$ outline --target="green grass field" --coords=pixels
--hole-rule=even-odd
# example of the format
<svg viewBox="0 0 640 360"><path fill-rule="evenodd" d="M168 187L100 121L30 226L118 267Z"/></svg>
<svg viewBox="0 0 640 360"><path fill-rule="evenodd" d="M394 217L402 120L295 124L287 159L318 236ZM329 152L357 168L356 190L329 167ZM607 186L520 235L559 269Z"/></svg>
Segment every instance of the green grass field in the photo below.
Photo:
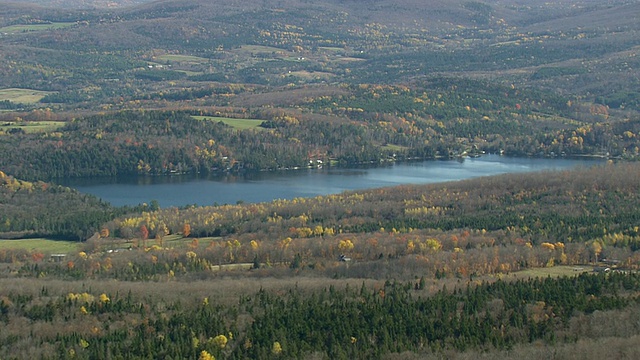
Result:
<svg viewBox="0 0 640 360"><path fill-rule="evenodd" d="M383 148L381 149L395 151L400 151L408 149L406 148L408 147L396 145L392 144L388 144L381 147Z"/></svg>
<svg viewBox="0 0 640 360"><path fill-rule="evenodd" d="M366 61L366 60L362 58L348 57L340 57L333 59L340 62L355 62Z"/></svg>
<svg viewBox="0 0 640 360"><path fill-rule="evenodd" d="M322 50L334 52L338 52L345 51L345 49L344 48L336 47L319 47L320 50Z"/></svg>
<svg viewBox="0 0 640 360"><path fill-rule="evenodd" d="M16 103L21 103L25 104L30 103L36 103L42 99L46 95L51 93L51 92L35 90L31 89L15 88L8 88L4 89L0 89L0 101L7 100Z"/></svg>
<svg viewBox="0 0 640 360"><path fill-rule="evenodd" d="M259 126L264 120L250 119L241 119L221 117L201 116L194 116L192 117L199 120L203 120L219 122L221 121L230 126L239 130L252 129L262 130L263 128Z"/></svg>
<svg viewBox="0 0 640 360"><path fill-rule="evenodd" d="M0 250L26 250L32 252L39 252L47 254L69 254L78 252L82 250L83 242L60 240L55 240L43 238L36 238L34 239L17 239L13 240L5 239L0 240ZM174 234L163 237L163 248L173 248L182 249L190 247L195 238L185 238L180 234ZM134 243L129 240L117 240L107 239L101 246L102 250L126 249ZM205 249L211 242L220 240L220 238L212 237L198 238L198 249ZM153 238L146 241L146 246L151 246L157 243Z"/></svg>
<svg viewBox="0 0 640 360"><path fill-rule="evenodd" d="M578 265L568 266L562 265L558 266L539 268L532 268L515 272L508 275L504 274L496 275L504 279L524 279L540 277L546 278L547 277L575 276L585 272L593 272L593 266L587 265Z"/></svg>
<svg viewBox="0 0 640 360"><path fill-rule="evenodd" d="M39 121L35 122L23 122L19 123L13 122L8 122L0 123L0 130L6 132L12 129L16 129L17 128L21 129L26 133L43 133L55 131L65 125L65 122L61 121Z"/></svg>
<svg viewBox="0 0 640 360"><path fill-rule="evenodd" d="M72 26L76 24L75 22L53 22L55 23L41 24L17 25L13 25L0 28L0 33L14 34L19 33L26 32L39 31L52 30L64 28Z"/></svg>
<svg viewBox="0 0 640 360"><path fill-rule="evenodd" d="M267 46L257 45L242 45L239 49L233 50L236 52L242 52L265 53L269 53L278 52L289 53L289 51L281 48Z"/></svg>
<svg viewBox="0 0 640 360"><path fill-rule="evenodd" d="M185 238L180 234L172 234L174 235L169 235L164 238L164 246L170 248L185 248L191 246L195 238ZM218 241L222 239L219 237L205 237L203 238L197 238L198 248L203 249L207 248L213 241Z"/></svg>
<svg viewBox="0 0 640 360"><path fill-rule="evenodd" d="M178 62L182 63L201 64L208 63L210 59L195 56L166 54L162 55L156 57L155 60L161 62Z"/></svg>
<svg viewBox="0 0 640 360"><path fill-rule="evenodd" d="M19 249L23 249L29 251L34 251L51 254L56 253L61 253L65 254L77 252L82 244L81 242L57 240L54 240L42 238L37 238L35 239L0 240L0 250Z"/></svg>
<svg viewBox="0 0 640 360"><path fill-rule="evenodd" d="M181 234L172 234L163 237L161 246L158 240L150 238L144 242L139 239L133 239L129 240L121 239L111 239L104 243L104 248L113 250L118 249L127 249L137 244L141 246L151 247L155 245L162 248L177 249L182 249L191 248L195 239L197 238L184 238ZM208 247L213 241L217 241L221 239L220 237L206 237L202 238L198 238L197 239L198 249L202 250Z"/></svg>
<svg viewBox="0 0 640 360"><path fill-rule="evenodd" d="M186 70L181 70L177 69L179 70L173 70L175 71L183 73L187 75L188 76L193 76L205 74L203 72L199 72Z"/></svg>
<svg viewBox="0 0 640 360"><path fill-rule="evenodd" d="M312 72L304 70L299 70L301 71L292 71L288 74L290 75L309 80L316 79L327 79L332 77L336 75L326 72L320 72L314 71Z"/></svg>

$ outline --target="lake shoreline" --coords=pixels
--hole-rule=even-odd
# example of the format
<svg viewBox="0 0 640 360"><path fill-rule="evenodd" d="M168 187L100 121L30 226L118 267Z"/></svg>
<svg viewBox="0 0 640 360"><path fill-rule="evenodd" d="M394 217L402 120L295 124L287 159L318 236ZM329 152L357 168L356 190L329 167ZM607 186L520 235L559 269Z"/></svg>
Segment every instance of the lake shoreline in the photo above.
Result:
<svg viewBox="0 0 640 360"><path fill-rule="evenodd" d="M241 173L201 174L177 174L169 176L130 176L83 178L58 179L58 183L98 197L114 206L134 206L154 200L158 201L161 207L178 207L190 205L232 204L240 202L266 202L278 199L289 199L297 197L309 197L339 193L346 191L411 184L419 184L462 180L470 178L516 172L527 172L551 169L565 169L583 165L601 164L603 159L531 158L516 158L485 153L482 157L472 157L459 159L391 162L380 164L363 164L359 166L341 167L304 168L274 171L249 171Z"/></svg>

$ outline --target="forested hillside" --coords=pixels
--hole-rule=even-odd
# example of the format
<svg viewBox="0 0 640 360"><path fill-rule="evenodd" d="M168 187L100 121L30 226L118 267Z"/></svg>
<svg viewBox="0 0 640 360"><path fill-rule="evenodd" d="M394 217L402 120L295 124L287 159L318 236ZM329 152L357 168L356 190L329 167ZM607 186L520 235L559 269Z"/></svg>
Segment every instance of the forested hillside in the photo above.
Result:
<svg viewBox="0 0 640 360"><path fill-rule="evenodd" d="M79 118L51 130L30 132L28 122L9 124L0 139L0 168L17 177L30 180L40 180L66 177L164 174L270 170L306 167L320 160L329 167L409 160L446 159L489 152L515 156L593 156L638 159L639 153L640 120L636 118L610 122L597 122L607 116L598 112L600 108L574 105L565 98L532 91L523 91L492 86L476 81L466 82L434 79L429 82L411 87L370 85L346 86L314 93L314 89L300 89L279 94L255 92L236 94L230 87L204 89L200 96L224 99L224 104L191 110L159 111L124 111ZM194 89L187 92L159 94L164 99L198 96ZM264 104L250 108L232 106L235 101ZM285 98L296 108L274 109ZM238 121L253 120L253 127L238 127Z"/></svg>
<svg viewBox="0 0 640 360"><path fill-rule="evenodd" d="M640 166L622 163L572 171L509 175L444 184L403 186L292 200L280 200L269 203L159 209L142 205L138 208L113 208L91 197L54 185L21 181L3 174L1 230L5 237L44 235L60 237L87 238L95 233L102 233L100 241L91 245L101 247L147 247L146 239L162 247L163 238L184 238L198 249L198 238L210 239L191 269L207 270L212 264L263 263L295 264L296 268L322 269L343 254L359 261L350 268L351 275L384 278L389 270L395 268L399 276L411 276L415 265L433 276L464 276L506 272L532 267L592 263L603 258L612 258L629 269L638 266L639 229L640 212L637 208ZM176 254L169 252L156 259L161 266L149 266L146 260L132 262L132 268L115 276L124 278L153 278L164 275L167 267L181 271L172 260Z"/></svg>
<svg viewBox="0 0 640 360"><path fill-rule="evenodd" d="M635 1L556 3L542 4L538 2L386 1L308 2L291 1L251 3L231 1L152 2L138 6L87 11L54 9L8 4L0 10L1 53L0 88L0 169L25 180L44 180L58 177L281 169L306 166L318 159L331 166L417 159L450 158L492 152L515 156L593 156L630 159L638 158L638 38L640 5ZM219 122L226 118L257 121L251 129L188 120L186 115L205 116Z"/></svg>
<svg viewBox="0 0 640 360"><path fill-rule="evenodd" d="M56 0L0 1L0 359L311 359L640 358L640 207L640 21L640 1L436 0L244 0ZM236 173L317 167L376 166L394 162L478 157L486 153L533 157L595 157L605 159L600 166L568 171L508 175L433 185L410 185L264 203L159 209L157 202L120 208L54 183L66 177L170 176L176 174Z"/></svg>
<svg viewBox="0 0 640 360"><path fill-rule="evenodd" d="M509 282L499 281L436 291L426 298L424 290L407 283L388 282L384 284L335 287L306 291L297 287L284 291L254 290L231 303L221 302L210 287L194 296L185 292L180 300L155 291L143 299L135 289L123 294L77 288L66 294L49 286L43 286L41 290L12 293L0 300L0 319L6 326L0 339L3 345L0 355L7 358L56 358L60 359L117 357L136 359L151 357L210 359L330 358L335 359L369 358L437 358L466 352L463 356L469 357L535 354L536 347L551 352L550 343L562 348L586 339L610 344L609 350L636 354L637 315L640 280L636 274L584 275L571 278L549 278ZM601 334L600 328L619 334L623 340L614 343ZM173 292L166 284L141 284L147 292L152 285ZM581 344L580 353L587 351L595 351L594 346ZM25 347L25 339L38 339L37 343ZM25 321L25 330L11 325ZM95 283L102 288L109 288L108 284ZM108 326L100 319L111 318ZM60 326L56 334L52 326Z"/></svg>
<svg viewBox="0 0 640 360"><path fill-rule="evenodd" d="M118 219L105 225L111 235L138 240L143 229L149 238L161 239L169 234L184 234L192 238L222 236L199 255L195 268L206 269L212 264L243 262L282 262L303 268L322 269L343 254L358 260L349 270L350 275L384 278L393 268L397 276L411 276L417 267L433 276L464 276L512 271L532 267L591 263L603 258L614 258L626 267L638 267L639 227L637 165L626 164L599 167L575 171L503 176L441 185L407 186L269 203L169 209ZM162 274L162 269L140 264L138 276L153 277ZM172 266L170 257L163 260Z"/></svg>
<svg viewBox="0 0 640 360"><path fill-rule="evenodd" d="M137 212L151 209L147 206L141 206L134 208L115 208L90 195L80 193L74 189L40 181L32 182L17 179L0 171L0 239L39 237L43 236L60 239L72 239L78 241L86 240L101 228L102 224L111 220L116 216L131 212Z"/></svg>
<svg viewBox="0 0 640 360"><path fill-rule="evenodd" d="M105 355L129 358L161 357L238 359L243 358L369 358L467 356L534 356L540 352L577 353L589 360L601 345L629 354L637 353L638 268L640 243L638 202L640 166L635 163L609 164L587 169L519 175L508 175L435 185L397 187L270 203L177 209L135 209L140 215L119 216L101 226L80 252L68 254L62 261L49 260L39 251L0 249L0 320L4 326L0 338L2 358L99 358ZM87 205L107 209L88 197L44 183L32 184L3 175L4 215L27 218L26 210L40 209L29 202L36 198L55 207L50 210L79 220L86 219ZM538 278L547 271L558 275ZM111 217L124 210L113 209Z"/></svg>
<svg viewBox="0 0 640 360"><path fill-rule="evenodd" d="M469 78L481 78L522 87L539 87L589 103L595 102L617 110L637 110L638 29L637 17L640 7L637 1L618 0L605 3L587 0L571 3L448 1L384 1L368 2L355 1L335 2L266 1L257 3L227 1L158 1L139 6L107 10L82 11L35 8L10 3L1 10L0 25L3 65L0 76L4 87L55 91L56 95L41 100L36 106L59 108L133 106L129 101L144 93L191 87L199 83L215 82L277 86L336 83L404 83L433 74Z"/></svg>

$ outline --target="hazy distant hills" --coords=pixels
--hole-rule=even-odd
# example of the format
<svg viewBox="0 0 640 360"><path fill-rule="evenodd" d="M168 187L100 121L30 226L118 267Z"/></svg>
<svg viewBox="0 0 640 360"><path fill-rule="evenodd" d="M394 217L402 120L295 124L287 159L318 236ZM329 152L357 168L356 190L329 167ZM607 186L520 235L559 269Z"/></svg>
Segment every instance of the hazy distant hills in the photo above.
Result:
<svg viewBox="0 0 640 360"><path fill-rule="evenodd" d="M89 133L92 149L82 141L73 142L82 153L52 153L40 139L26 144L19 136L2 138L11 144L0 159L15 159L13 174L29 180L63 169L61 160L48 155L65 157L68 166L54 176L109 175L138 172L158 174L187 169L220 169L242 164L243 169L279 169L299 166L318 154L343 164L384 161L387 156L411 158L447 157L477 151L536 156L571 154L640 158L640 55L640 0L582 1L367 0L259 0L163 0L135 5L97 9L47 8L31 4L4 3L0 8L0 114L9 135L24 131L14 120L63 120L110 111L117 115L122 110L185 110L196 116L213 115L237 120L261 120L262 127L282 132L245 132L254 138L228 138L226 123L216 125L209 136L189 145L190 152L179 153L181 139L154 137L150 146L135 146L121 153L118 146L139 143L130 138L154 120L149 117L109 142L103 133ZM119 154L110 158L112 166L93 168L88 156L99 153L102 165L108 154ZM210 139L224 147L207 153L200 150ZM28 161L19 155L38 154ZM41 162L39 169L23 166ZM59 141L45 144L59 149ZM104 144L116 146L105 151ZM244 145L257 144L255 150Z"/></svg>
<svg viewBox="0 0 640 360"><path fill-rule="evenodd" d="M299 14L288 20L297 25L311 27L319 27L327 31L336 31L366 24L377 23L403 31L414 29L424 31L444 31L466 27L482 29L498 29L506 27L515 27L534 32L547 31L564 31L577 28L587 29L600 28L615 30L640 29L640 3L636 0L611 0L606 2L593 0L548 2L536 0L508 0L490 1L456 0L262 0L255 1L235 0L194 0L190 1L174 0L17 0L0 0L3 8L0 12L0 23L9 24L32 15L25 12L25 3L59 10L64 9L69 17L75 16L80 20L87 15L85 11L78 13L73 9L95 9L101 14L102 19L121 27L128 21L138 21L135 25L144 26L139 21L155 19L164 27L195 27L194 21L202 22L203 26L219 23L236 24L239 18L254 22L257 27L263 21L278 21L285 14ZM33 7L34 15L46 17L47 13Z"/></svg>
<svg viewBox="0 0 640 360"><path fill-rule="evenodd" d="M82 9L105 8L115 8L132 6L152 1L154 0L11 0L7 1L0 1L0 3L4 2L8 2L38 5L44 7L67 9Z"/></svg>
<svg viewBox="0 0 640 360"><path fill-rule="evenodd" d="M35 63L49 68L28 70L52 75L64 60L53 62L51 55L99 53L129 61L147 61L158 54L169 53L198 56L210 62L208 67L182 66L190 75L214 72L232 80L273 84L273 79L295 69L356 77L358 81L371 82L397 80L433 73L501 78L510 82L523 82L566 93L603 94L637 88L640 84L640 61L636 55L640 44L640 0L580 1L505 0L491 1L457 0L171 0L148 1L144 0L40 0L12 1L0 0L0 60L30 67ZM17 87L20 81L12 70L0 68L0 81ZM28 25L64 24L50 31L36 31ZM43 76L36 74L28 78L38 89L51 82L37 80ZM271 61L292 59L304 57L305 63L296 64ZM104 76L114 79L117 74L113 73ZM635 95L624 92L625 99ZM261 75L271 72L271 78Z"/></svg>
<svg viewBox="0 0 640 360"><path fill-rule="evenodd" d="M179 14L183 16L188 15L188 19L209 19L241 13L249 14L256 11L270 11L287 12L296 10L317 11L326 11L325 15L345 13L353 22L378 22L389 25L408 27L430 28L446 26L469 26L490 27L494 21L501 21L518 26L526 25L540 29L556 29L577 26L589 27L593 26L612 25L610 20L616 20L615 25L629 24L637 20L638 0L613 0L604 2L591 0L546 2L537 0L510 0L488 1L460 0L264 0L253 1L233 0L194 0L190 1L172 0L0 0L6 10L20 4L32 4L47 8L64 9L101 9L107 11L117 11L120 15L147 13L147 18L168 17Z"/></svg>

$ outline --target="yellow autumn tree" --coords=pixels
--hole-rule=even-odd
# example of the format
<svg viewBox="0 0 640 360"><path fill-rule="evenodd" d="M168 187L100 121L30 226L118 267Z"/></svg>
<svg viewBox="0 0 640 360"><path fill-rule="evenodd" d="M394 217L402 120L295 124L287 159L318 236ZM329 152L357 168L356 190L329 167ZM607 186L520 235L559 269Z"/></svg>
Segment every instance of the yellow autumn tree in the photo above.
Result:
<svg viewBox="0 0 640 360"><path fill-rule="evenodd" d="M595 258L595 263L599 262L598 261L598 258L603 249L602 245L599 241L595 240L590 244L590 249L593 254Z"/></svg>
<svg viewBox="0 0 640 360"><path fill-rule="evenodd" d="M209 353L205 350L203 350L200 354L198 360L215 360L215 357Z"/></svg>
<svg viewBox="0 0 640 360"><path fill-rule="evenodd" d="M272 348L272 354L276 355L280 355L282 353L282 349L281 344L277 341L273 343Z"/></svg>
<svg viewBox="0 0 640 360"><path fill-rule="evenodd" d="M219 334L221 335L218 335L212 339L212 343L216 346L221 349L226 347L228 340L228 339L225 335Z"/></svg>
<svg viewBox="0 0 640 360"><path fill-rule="evenodd" d="M344 252L345 251L352 250L354 247L354 245L350 239L344 239L339 242L338 248L342 251Z"/></svg>
<svg viewBox="0 0 640 360"><path fill-rule="evenodd" d="M553 244L548 242L544 242L540 244L543 249L546 249L552 251L556 249L556 246Z"/></svg>
<svg viewBox="0 0 640 360"><path fill-rule="evenodd" d="M442 244L438 240L434 238L430 238L425 241L425 247L431 251L435 252L439 251L442 247Z"/></svg>

